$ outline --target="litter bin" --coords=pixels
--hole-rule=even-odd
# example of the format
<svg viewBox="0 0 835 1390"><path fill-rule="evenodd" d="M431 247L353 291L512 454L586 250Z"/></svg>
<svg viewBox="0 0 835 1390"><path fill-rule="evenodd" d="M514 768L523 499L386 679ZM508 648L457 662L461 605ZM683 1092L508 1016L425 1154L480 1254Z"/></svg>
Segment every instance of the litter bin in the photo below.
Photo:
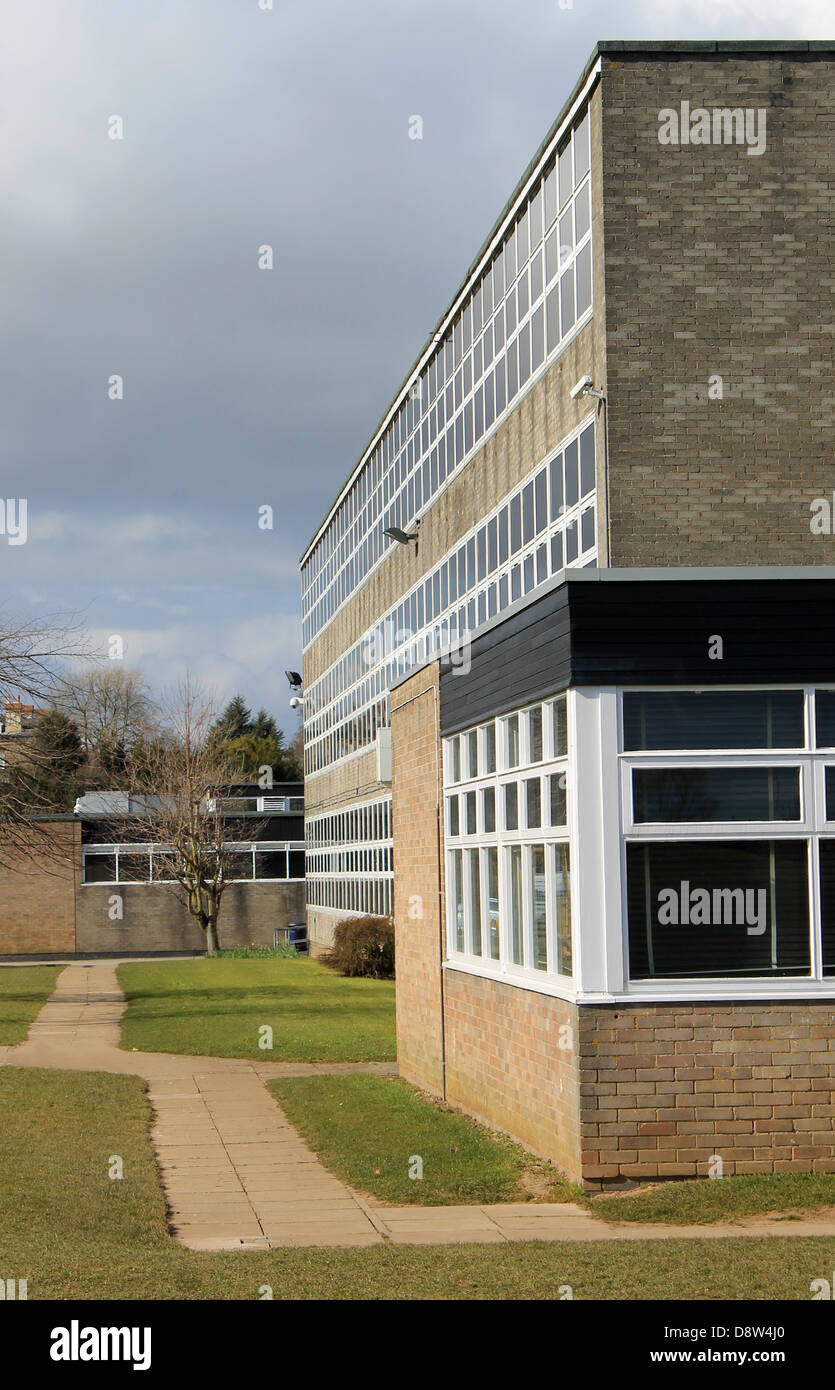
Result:
<svg viewBox="0 0 835 1390"><path fill-rule="evenodd" d="M308 953L307 929L305 921L294 921L283 927L274 927L274 947L283 944L292 944L300 955Z"/></svg>

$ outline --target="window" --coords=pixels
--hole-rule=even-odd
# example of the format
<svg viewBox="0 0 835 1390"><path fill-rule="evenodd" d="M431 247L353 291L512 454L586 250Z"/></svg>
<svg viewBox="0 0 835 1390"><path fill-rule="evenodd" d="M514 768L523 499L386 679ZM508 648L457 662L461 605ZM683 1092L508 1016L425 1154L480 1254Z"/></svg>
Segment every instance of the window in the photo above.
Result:
<svg viewBox="0 0 835 1390"><path fill-rule="evenodd" d="M566 694L552 700L537 703L445 740L444 761L446 784L449 788L455 762L449 747L455 739L467 748L471 733L478 732L480 757L475 774L447 794L448 806L458 805L463 829L477 841L458 858L455 812L447 812L448 880L446 898L448 951L517 974L530 981L545 976L571 978L572 965L570 878L565 786L567 761ZM497 729L502 740L501 770L497 770L495 754ZM459 874L463 874L463 890L459 886Z"/></svg>
<svg viewBox="0 0 835 1390"><path fill-rule="evenodd" d="M708 690L700 692L625 692L623 699L624 749L802 748L804 743L804 703L802 691L726 690Z"/></svg>
<svg viewBox="0 0 835 1390"><path fill-rule="evenodd" d="M832 691L807 689L752 689L625 691L622 700L624 796L630 970L634 979L804 976L835 975L835 765L829 748Z"/></svg>
<svg viewBox="0 0 835 1390"><path fill-rule="evenodd" d="M800 819L800 768L746 767L687 767L683 768L638 768L633 771L633 818L635 822L788 821Z"/></svg>
<svg viewBox="0 0 835 1390"><path fill-rule="evenodd" d="M780 976L810 973L807 844L801 840L744 841L629 844L627 848L627 897L631 978Z"/></svg>
<svg viewBox="0 0 835 1390"><path fill-rule="evenodd" d="M506 766L510 768L518 767L520 754L519 733L519 716L515 713L504 721L505 730Z"/></svg>
<svg viewBox="0 0 835 1390"><path fill-rule="evenodd" d="M450 639L450 623L460 634L461 624L456 605L478 585L480 589L463 610L467 627L474 628L563 568L564 564L587 564L596 562L595 425L591 420L510 496L497 513L441 561L435 571L378 623L313 686L306 697L304 768L308 776L372 744L379 728L388 726L387 690L391 683ZM467 748L461 748L462 775L467 776Z"/></svg>

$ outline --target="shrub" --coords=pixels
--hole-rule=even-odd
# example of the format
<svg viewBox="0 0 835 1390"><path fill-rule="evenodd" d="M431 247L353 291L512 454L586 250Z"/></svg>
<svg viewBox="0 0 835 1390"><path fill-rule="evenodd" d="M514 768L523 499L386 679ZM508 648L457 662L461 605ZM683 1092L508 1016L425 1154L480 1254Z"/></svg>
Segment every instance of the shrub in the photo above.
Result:
<svg viewBox="0 0 835 1390"><path fill-rule="evenodd" d="M359 918L344 919L335 926L333 947L319 958L322 962L346 976L379 979L392 979L395 973L394 948L394 930L392 920L382 917L367 916Z"/></svg>

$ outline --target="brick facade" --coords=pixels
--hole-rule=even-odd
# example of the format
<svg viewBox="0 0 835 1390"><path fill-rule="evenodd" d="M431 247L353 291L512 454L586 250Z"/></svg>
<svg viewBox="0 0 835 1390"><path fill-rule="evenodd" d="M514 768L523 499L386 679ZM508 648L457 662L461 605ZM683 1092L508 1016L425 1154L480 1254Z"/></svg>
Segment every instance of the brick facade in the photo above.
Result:
<svg viewBox="0 0 835 1390"><path fill-rule="evenodd" d="M168 887L158 884L81 884L81 821L58 820L44 824L42 833L49 836L51 847L38 850L35 841L28 855L11 857L0 868L0 956L138 953L204 951L206 937ZM303 881L236 883L226 888L221 911L220 932L221 946L273 945L273 928L304 919L304 885ZM109 910L113 895L120 896L123 906L123 919L110 919Z"/></svg>
<svg viewBox="0 0 835 1390"><path fill-rule="evenodd" d="M81 824L63 820L33 831L32 843L25 854L11 849L5 852L0 867L0 955L70 953L75 950L75 904L80 875ZM41 835L50 842L47 846L40 843Z"/></svg>
<svg viewBox="0 0 835 1390"><path fill-rule="evenodd" d="M588 1180L708 1175L709 1160L715 1155L721 1158L724 1175L794 1171L835 1172L835 1052L835 1012L830 1001L783 1002L583 1006L580 1011L580 1049L583 1176Z"/></svg>
<svg viewBox="0 0 835 1390"><path fill-rule="evenodd" d="M402 847L397 861L394 901L398 1054L401 1075L435 1094L445 1095L441 953L442 949L441 893L443 867L439 847L440 745L438 731L438 665L436 661L405 681L392 694L393 762L393 831L395 844Z"/></svg>
<svg viewBox="0 0 835 1390"><path fill-rule="evenodd" d="M611 545L612 566L832 564L834 539L810 532L810 501L835 489L831 289L835 246L832 194L832 125L835 112L835 61L798 53L736 57L640 56L602 60L603 164ZM765 109L767 146L761 155L749 157L745 145L663 145L658 141L659 109L679 109L683 99L693 107ZM708 398L709 376L723 378L723 399Z"/></svg>
<svg viewBox="0 0 835 1390"><path fill-rule="evenodd" d="M551 1159L569 1178L580 1181L579 1109L580 1073L576 1043L578 1032L578 1008L574 1003L448 968L445 972L445 1010L447 1058L447 1099L483 1122L507 1132L541 1156Z"/></svg>

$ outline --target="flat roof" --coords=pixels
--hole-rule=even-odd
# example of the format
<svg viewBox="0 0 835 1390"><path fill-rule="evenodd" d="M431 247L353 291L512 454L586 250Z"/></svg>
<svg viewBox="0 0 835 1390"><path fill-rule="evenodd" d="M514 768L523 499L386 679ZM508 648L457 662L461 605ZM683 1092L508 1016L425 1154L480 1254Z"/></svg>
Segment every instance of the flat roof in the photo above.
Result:
<svg viewBox="0 0 835 1390"><path fill-rule="evenodd" d="M835 581L835 565L814 566L734 566L609 568L589 566L582 568L562 570L481 625L471 635L471 641L476 641L564 584L654 582L798 581L816 579ZM425 660L412 667L394 682L389 689L394 690L417 673L450 653L460 650L460 642L447 644Z"/></svg>
<svg viewBox="0 0 835 1390"><path fill-rule="evenodd" d="M423 357L434 341L451 310L463 293L502 224L565 118L599 59L608 55L623 59L646 56L668 59L679 57L715 57L785 55L835 56L835 39L829 40L666 40L645 41L633 40L601 40L597 42L570 94L522 174L468 268L461 282L428 336L371 434L359 458L311 537L300 558L300 565L304 564L362 467L371 446L386 425L394 404L413 379Z"/></svg>

